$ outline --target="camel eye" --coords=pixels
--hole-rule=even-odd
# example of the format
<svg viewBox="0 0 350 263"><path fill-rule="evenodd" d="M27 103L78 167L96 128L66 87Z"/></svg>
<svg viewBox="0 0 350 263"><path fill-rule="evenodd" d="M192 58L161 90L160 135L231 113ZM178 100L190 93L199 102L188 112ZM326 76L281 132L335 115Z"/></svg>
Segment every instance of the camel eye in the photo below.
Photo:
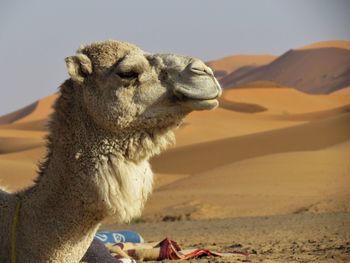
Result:
<svg viewBox="0 0 350 263"><path fill-rule="evenodd" d="M134 71L130 70L132 71L119 72L115 73L121 78L126 79L133 79L138 77L138 73L135 71Z"/></svg>

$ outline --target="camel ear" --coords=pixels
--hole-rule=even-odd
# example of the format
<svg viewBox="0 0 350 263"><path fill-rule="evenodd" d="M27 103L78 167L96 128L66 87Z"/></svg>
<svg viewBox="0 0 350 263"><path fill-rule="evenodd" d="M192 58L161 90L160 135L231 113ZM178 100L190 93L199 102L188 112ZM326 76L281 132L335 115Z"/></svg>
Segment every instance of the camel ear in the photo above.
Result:
<svg viewBox="0 0 350 263"><path fill-rule="evenodd" d="M91 61L86 55L82 54L76 54L78 55L67 57L65 60L68 72L68 73L73 80L78 82L81 83L83 82L86 76L92 73L92 65Z"/></svg>

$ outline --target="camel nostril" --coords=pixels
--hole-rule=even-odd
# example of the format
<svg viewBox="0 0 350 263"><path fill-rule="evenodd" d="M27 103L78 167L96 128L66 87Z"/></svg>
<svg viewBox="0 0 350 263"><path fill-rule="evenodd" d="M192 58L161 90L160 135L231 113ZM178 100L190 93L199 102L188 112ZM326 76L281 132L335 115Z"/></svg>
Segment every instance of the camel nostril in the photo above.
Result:
<svg viewBox="0 0 350 263"><path fill-rule="evenodd" d="M188 66L190 71L196 74L201 75L208 75L213 76L213 74L212 70L201 61L197 60L195 60Z"/></svg>

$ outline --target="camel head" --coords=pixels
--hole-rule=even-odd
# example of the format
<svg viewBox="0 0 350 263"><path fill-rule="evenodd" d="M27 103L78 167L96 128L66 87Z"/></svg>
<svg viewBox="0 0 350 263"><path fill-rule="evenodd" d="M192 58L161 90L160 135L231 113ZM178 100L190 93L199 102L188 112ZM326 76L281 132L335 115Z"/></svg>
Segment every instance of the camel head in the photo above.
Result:
<svg viewBox="0 0 350 263"><path fill-rule="evenodd" d="M218 106L218 98L221 94L221 88L214 76L212 70L201 61L194 58L170 54L148 54L137 47L128 43L110 40L105 42L96 43L81 47L74 56L68 57L66 61L69 74L82 98L82 104L88 114L97 125L112 132L117 132L121 130L148 130L178 126L185 115L195 110L210 110Z"/></svg>

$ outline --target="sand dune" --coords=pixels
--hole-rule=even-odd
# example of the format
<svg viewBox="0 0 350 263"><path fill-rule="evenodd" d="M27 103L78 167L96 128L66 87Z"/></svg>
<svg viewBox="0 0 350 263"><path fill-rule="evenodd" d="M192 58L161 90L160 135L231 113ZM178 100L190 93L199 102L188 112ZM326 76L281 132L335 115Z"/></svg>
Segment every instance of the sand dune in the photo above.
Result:
<svg viewBox="0 0 350 263"><path fill-rule="evenodd" d="M255 68L255 67L267 64L269 63L276 58L275 56L271 55L233 55L216 60L210 61L206 63L213 69L215 74L218 78L222 78L222 77L243 67Z"/></svg>
<svg viewBox="0 0 350 263"><path fill-rule="evenodd" d="M47 131L48 117L47 115L45 119L37 120L22 122L21 121L9 124L1 125L0 128L2 130L8 129L12 130L29 131Z"/></svg>
<svg viewBox="0 0 350 263"><path fill-rule="evenodd" d="M345 99L348 93L350 94L350 89L341 90L330 95L320 95L316 96L304 94L293 89L283 88L275 88L272 83L266 83L258 89L246 88L226 90L222 97L230 103L241 103L244 109L220 108L214 111L204 112L194 112L187 117L183 126L176 131L177 141L177 146L174 150L182 149L180 147L210 142L214 142L234 137L239 138L246 135L256 135L261 133L278 129L291 127L313 120L333 117L348 111L347 104L350 100ZM0 146L1 153L10 153L12 154L0 155L3 158L13 160L20 160L24 159L29 160L35 165L42 155L44 142L42 138L45 134L43 124L47 120L38 120L40 121L17 122L7 125L0 126L0 138L3 142ZM186 176L187 172L176 173L181 176L174 176L174 171L169 173L173 166L172 162L174 158L170 158L169 167L160 178L159 185L166 184L174 180L178 180L182 176ZM250 107L251 104L266 108L266 112L254 113L247 111L246 106ZM250 147L255 148L253 143L246 141L248 149L242 153L253 152ZM23 159L23 155L28 156ZM13 138L8 140L9 136Z"/></svg>
<svg viewBox="0 0 350 263"><path fill-rule="evenodd" d="M16 121L18 123L29 122L41 120L47 118L47 116L51 114L52 110L52 106L54 102L58 96L57 92L56 94L42 98L41 100L37 101L37 105L33 111L31 113Z"/></svg>
<svg viewBox="0 0 350 263"><path fill-rule="evenodd" d="M350 143L346 142L332 147L314 151L299 151L267 155L231 163L187 177L170 184L160 187L152 197L147 207L146 215L151 218L154 214L177 217L190 214L190 218L218 218L244 216L271 215L284 213L319 212L350 211L348 186L350 182L350 171L348 166ZM167 200L163 202L158 200Z"/></svg>
<svg viewBox="0 0 350 263"><path fill-rule="evenodd" d="M34 164L37 164L40 159L41 161L43 157L44 158L46 150L47 149L43 146L36 146L38 147L34 147L24 150L20 150L15 152L5 153L0 155L0 159L3 160L19 161L30 162Z"/></svg>
<svg viewBox="0 0 350 263"><path fill-rule="evenodd" d="M22 150L23 146L19 151L3 154L5 153L0 154L0 184L7 187L11 191L15 191L33 184L33 180L36 178L37 174L39 160L43 159L46 151L45 147L41 146L36 147L34 146L26 150Z"/></svg>
<svg viewBox="0 0 350 263"><path fill-rule="evenodd" d="M37 106L38 102L35 102L31 104L14 112L4 115L0 117L0 125L13 123L14 122L17 120L18 120L33 112L34 110Z"/></svg>
<svg viewBox="0 0 350 263"><path fill-rule="evenodd" d="M45 131L18 130L10 129L4 129L0 128L0 154L2 154L20 151L26 150L44 145L44 137L46 133Z"/></svg>
<svg viewBox="0 0 350 263"><path fill-rule="evenodd" d="M309 121L327 118L348 112L350 100L344 99L347 93L350 93L350 89L346 89L327 95L308 95L290 88L277 89L266 86L257 90L254 88L234 89L226 90L223 94L220 108L214 111L208 112L195 112L189 115L185 121L185 125L176 132L177 138L177 147L233 137L245 135L294 126ZM263 109L258 111L250 110L251 106L254 109Z"/></svg>
<svg viewBox="0 0 350 263"><path fill-rule="evenodd" d="M5 137L1 137L0 140L0 154L15 152L35 148L44 145L44 143L42 139L34 138L29 138L31 139L25 138L17 138Z"/></svg>
<svg viewBox="0 0 350 263"><path fill-rule="evenodd" d="M235 136L239 136L267 131L281 128L294 126L303 123L303 121L291 121L258 114L235 112L230 109L218 108L217 110L209 112L196 112L189 115L185 120L185 124L176 131L177 142L176 147L195 144L203 142L208 142L221 139L228 138Z"/></svg>
<svg viewBox="0 0 350 263"><path fill-rule="evenodd" d="M18 190L22 188L27 187L32 184L32 180L36 177L36 165L31 162L18 161L6 160L2 160L0 156L0 165L1 171L0 184L10 191Z"/></svg>
<svg viewBox="0 0 350 263"><path fill-rule="evenodd" d="M180 147L173 149L154 159L152 162L154 168L157 172L166 173L191 174L203 172L210 169L237 161L269 154L280 153L292 151L299 151L318 150L350 139L350 114L348 113L339 116L286 128L231 138Z"/></svg>
<svg viewBox="0 0 350 263"><path fill-rule="evenodd" d="M58 95L57 92L56 94L49 96L43 98L29 105L14 112L5 115L0 117L0 125L10 124L16 122L20 123L34 121L39 121L47 118L48 115L51 114L52 110L51 108Z"/></svg>
<svg viewBox="0 0 350 263"><path fill-rule="evenodd" d="M346 103L350 101L350 87L346 87L331 94L332 95L332 99L337 100L338 100L338 101L343 103L344 102Z"/></svg>
<svg viewBox="0 0 350 263"><path fill-rule="evenodd" d="M226 90L223 94L222 98L228 105L229 102L250 104L262 108L261 112L268 114L282 115L286 117L292 114L297 114L321 111L333 109L350 104L350 96L346 98L346 94L350 94L350 90L339 91L339 92L329 95L320 95L316 96L303 93L294 89L271 86L266 84L262 87L257 82L256 87L261 87L253 90L254 86L247 85L251 88L244 88L244 85L239 89L232 89Z"/></svg>
<svg viewBox="0 0 350 263"><path fill-rule="evenodd" d="M285 86L292 87L304 92L314 94L327 94L350 85L350 51L345 49L331 48L308 49L298 50L290 50L267 65L261 66L245 74L238 75L233 72L221 79L221 84L227 88L259 80L269 80Z"/></svg>
<svg viewBox="0 0 350 263"><path fill-rule="evenodd" d="M349 113L350 111L350 104L347 105L327 110L318 111L306 113L292 114L285 115L283 116L277 117L275 118L280 119L292 121L311 121L321 119L329 118L340 114Z"/></svg>
<svg viewBox="0 0 350 263"><path fill-rule="evenodd" d="M10 129L2 129L2 126L0 126L0 138L2 137L21 138L41 138L47 133L43 131L28 130Z"/></svg>
<svg viewBox="0 0 350 263"><path fill-rule="evenodd" d="M298 49L312 49L323 48L327 48L331 47L336 48L349 49L350 51L350 41L342 40L334 40L330 41L323 41L319 42L304 46Z"/></svg>
<svg viewBox="0 0 350 263"><path fill-rule="evenodd" d="M350 89L346 89L327 95L309 95L290 88L277 87L272 83L264 83L264 85L257 84L256 88L245 88L225 90L221 99L220 108L214 111L206 112L195 112L189 115L185 121L185 125L176 132L178 140L177 146L181 146L232 137L250 134L297 125L309 121L337 116L339 114L345 113L349 111L350 98L346 94L350 93Z"/></svg>

